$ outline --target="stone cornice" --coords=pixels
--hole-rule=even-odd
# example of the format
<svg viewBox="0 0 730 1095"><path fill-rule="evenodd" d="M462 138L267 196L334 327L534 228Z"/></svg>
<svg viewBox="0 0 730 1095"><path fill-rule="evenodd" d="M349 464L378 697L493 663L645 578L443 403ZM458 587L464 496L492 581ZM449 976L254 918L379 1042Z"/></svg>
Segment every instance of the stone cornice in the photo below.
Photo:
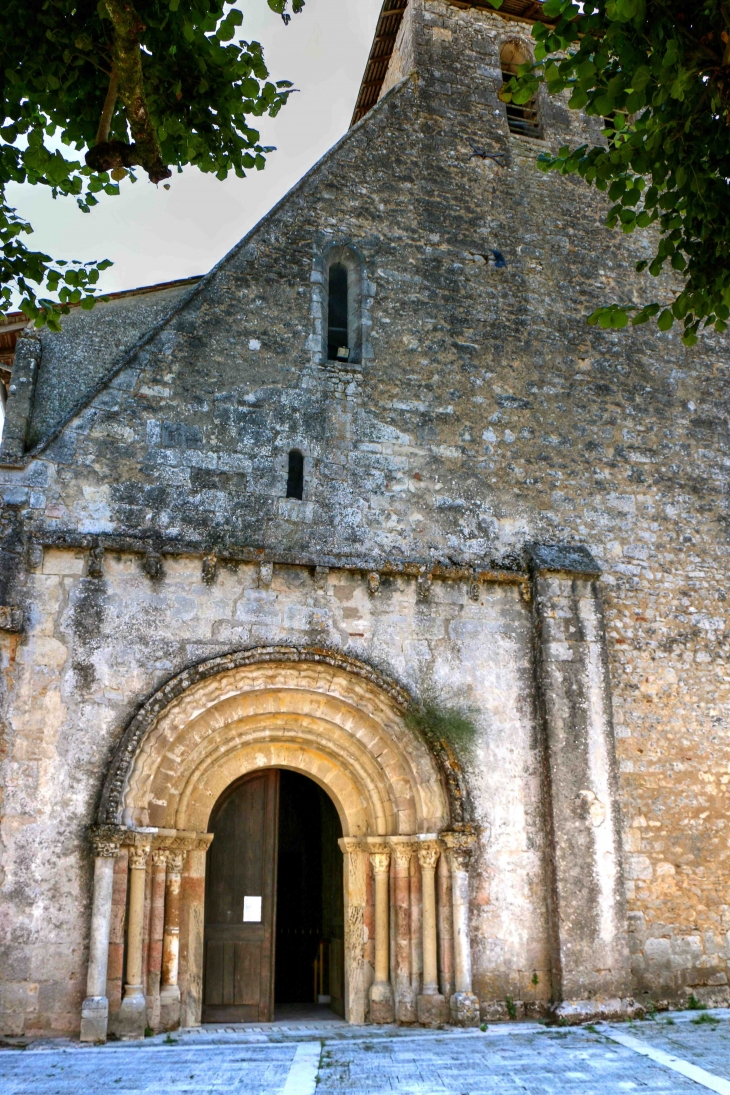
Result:
<svg viewBox="0 0 730 1095"><path fill-rule="evenodd" d="M427 575L446 581L470 581L518 585L528 581L527 570L486 564L470 566L427 560L343 557L323 554L312 555L270 551L262 547L243 545L215 545L163 539L159 534L143 537L121 534L85 534L70 530L53 531L36 528L31 530L33 544L58 550L89 550L145 556L178 557L187 556L204 559L214 556L218 562L265 564L284 566L319 567L361 573L366 577L371 574L413 577L417 579Z"/></svg>

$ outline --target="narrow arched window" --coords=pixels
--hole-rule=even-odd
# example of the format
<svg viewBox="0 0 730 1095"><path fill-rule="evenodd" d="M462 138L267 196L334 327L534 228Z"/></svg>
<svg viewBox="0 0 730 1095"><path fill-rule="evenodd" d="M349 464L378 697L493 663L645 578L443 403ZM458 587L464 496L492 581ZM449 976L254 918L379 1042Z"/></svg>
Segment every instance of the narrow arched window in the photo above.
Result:
<svg viewBox="0 0 730 1095"><path fill-rule="evenodd" d="M329 269L328 328L328 360L334 361L338 360L349 361L351 348L349 344L348 271L344 263L338 262L331 265Z"/></svg>
<svg viewBox="0 0 730 1095"><path fill-rule="evenodd" d="M527 103L517 104L511 102L506 104L506 110L509 129L512 133L537 138L542 138L542 131L538 111L537 100L534 95ZM519 65L529 64L532 60L524 46L519 41L509 41L502 46L500 57L503 83L507 83L512 77L517 75Z"/></svg>
<svg viewBox="0 0 730 1095"><path fill-rule="evenodd" d="M293 498L301 500L303 497L304 475L304 458L302 453L298 450L290 450L288 462L287 498Z"/></svg>

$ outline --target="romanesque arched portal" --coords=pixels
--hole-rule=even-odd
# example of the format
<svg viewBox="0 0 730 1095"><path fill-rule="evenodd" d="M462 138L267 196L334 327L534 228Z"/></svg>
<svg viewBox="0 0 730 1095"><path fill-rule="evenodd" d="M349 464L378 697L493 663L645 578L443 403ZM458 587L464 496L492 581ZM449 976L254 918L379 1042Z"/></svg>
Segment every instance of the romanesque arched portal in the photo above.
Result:
<svg viewBox="0 0 730 1095"><path fill-rule="evenodd" d="M132 1037L152 1023L163 1028L199 1022L201 1008L204 881L210 811L226 788L249 773L267 769L286 769L307 775L326 791L339 813L345 862L345 1007L348 1020L443 1021L446 996L455 996L451 1006L474 1014L468 946L466 874L471 836L461 824L454 833L452 823L461 808L453 776L403 718L410 700L402 688L366 664L329 651L277 647L244 652L211 661L177 677L151 699L130 724L110 765L93 837L96 847L95 890L87 1001L83 1010L82 1036L92 1041L106 1035L108 1004L106 974L115 856L127 854L128 870L125 991L113 1020L117 1033ZM441 917L437 917L436 868L440 856ZM437 967L437 918L441 926L441 984ZM390 962L390 922L395 919L395 962ZM448 846L451 878L439 851Z"/></svg>

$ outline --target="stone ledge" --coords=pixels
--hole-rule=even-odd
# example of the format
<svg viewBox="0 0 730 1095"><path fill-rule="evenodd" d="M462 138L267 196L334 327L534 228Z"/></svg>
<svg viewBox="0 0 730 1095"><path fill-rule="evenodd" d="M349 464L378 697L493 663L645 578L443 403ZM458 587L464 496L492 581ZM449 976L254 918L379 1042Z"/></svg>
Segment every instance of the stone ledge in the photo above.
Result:
<svg viewBox="0 0 730 1095"><path fill-rule="evenodd" d="M598 1021L607 1021L644 1018L645 1009L632 998L614 998L605 1000L589 1000L567 1001L553 1005L549 1010L550 1017L561 1025L578 1025L589 1022Z"/></svg>
<svg viewBox="0 0 730 1095"><path fill-rule="evenodd" d="M530 571L533 575L552 574L580 578L600 578L602 570L587 547L580 545L561 544L551 545L536 543L530 543L525 546Z"/></svg>

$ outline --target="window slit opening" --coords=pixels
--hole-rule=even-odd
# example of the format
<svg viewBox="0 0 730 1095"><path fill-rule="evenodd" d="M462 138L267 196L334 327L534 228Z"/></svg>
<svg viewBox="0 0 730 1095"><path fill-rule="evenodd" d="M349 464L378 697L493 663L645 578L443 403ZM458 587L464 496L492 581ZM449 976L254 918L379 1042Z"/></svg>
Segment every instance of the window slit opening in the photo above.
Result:
<svg viewBox="0 0 730 1095"><path fill-rule="evenodd" d="M287 488L286 497L302 500L303 496L304 476L304 458L302 453L298 450L291 450L289 454Z"/></svg>
<svg viewBox="0 0 730 1095"><path fill-rule="evenodd" d="M330 267L329 275L328 322L328 359L332 361L340 360L348 361L350 357L349 333L348 296L348 272L346 266L342 263L335 263Z"/></svg>

